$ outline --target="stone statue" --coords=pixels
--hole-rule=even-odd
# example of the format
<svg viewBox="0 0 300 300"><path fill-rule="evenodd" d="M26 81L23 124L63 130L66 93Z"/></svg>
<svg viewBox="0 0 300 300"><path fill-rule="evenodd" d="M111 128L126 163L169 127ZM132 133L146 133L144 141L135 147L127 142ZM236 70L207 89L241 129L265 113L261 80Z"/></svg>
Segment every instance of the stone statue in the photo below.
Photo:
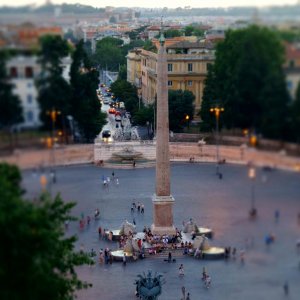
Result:
<svg viewBox="0 0 300 300"><path fill-rule="evenodd" d="M161 293L162 289L162 284L164 284L165 283L163 279L162 280L162 275L155 273L153 277L152 278L152 273L149 269L147 276L144 272L142 277L142 275L138 275L139 279L135 281L136 287L136 296L144 300L156 300Z"/></svg>
<svg viewBox="0 0 300 300"><path fill-rule="evenodd" d="M135 225L134 225L130 223L129 223L126 219L122 225L121 224L120 234L123 235L129 236L131 234L135 233Z"/></svg>
<svg viewBox="0 0 300 300"><path fill-rule="evenodd" d="M194 240L193 247L194 249L198 249L202 251L204 250L208 250L210 247L208 240L208 238L204 235L200 235L202 236L197 236Z"/></svg>
<svg viewBox="0 0 300 300"><path fill-rule="evenodd" d="M137 253L139 250L139 248L136 240L133 239L132 236L129 236L126 242L123 250L125 251L123 252L132 253Z"/></svg>
<svg viewBox="0 0 300 300"><path fill-rule="evenodd" d="M191 232L197 233L198 231L198 227L194 222L192 218L190 218L190 219L184 226L183 232L186 233L193 233Z"/></svg>

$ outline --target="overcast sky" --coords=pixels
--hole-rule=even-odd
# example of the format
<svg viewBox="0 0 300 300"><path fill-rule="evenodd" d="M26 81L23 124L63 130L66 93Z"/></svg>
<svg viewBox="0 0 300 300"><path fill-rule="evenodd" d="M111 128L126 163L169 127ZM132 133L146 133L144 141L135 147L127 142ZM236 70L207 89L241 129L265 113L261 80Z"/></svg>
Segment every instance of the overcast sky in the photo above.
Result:
<svg viewBox="0 0 300 300"><path fill-rule="evenodd" d="M208 1L200 0L161 0L157 1L141 0L78 0L52 0L53 3L79 3L87 5L91 5L97 7L113 6L118 7L122 6L125 7L167 7L172 8L188 6L195 7L219 7L242 6L267 6L272 5L295 4L299 0L212 0ZM39 5L43 4L46 1L18 0L11 1L5 0L0 0L0 6L7 5L11 6L24 5L32 3Z"/></svg>

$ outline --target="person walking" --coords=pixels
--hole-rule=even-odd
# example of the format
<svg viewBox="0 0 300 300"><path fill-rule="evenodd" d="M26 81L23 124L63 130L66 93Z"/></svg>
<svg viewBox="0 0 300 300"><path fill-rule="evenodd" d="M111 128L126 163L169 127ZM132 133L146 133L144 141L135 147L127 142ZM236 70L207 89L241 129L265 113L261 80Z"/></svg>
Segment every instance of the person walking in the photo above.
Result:
<svg viewBox="0 0 300 300"><path fill-rule="evenodd" d="M126 266L126 254L124 252L123 261L123 266Z"/></svg>
<svg viewBox="0 0 300 300"><path fill-rule="evenodd" d="M289 293L289 285L287 281L286 281L283 286L285 296L286 294L286 297Z"/></svg>
<svg viewBox="0 0 300 300"><path fill-rule="evenodd" d="M179 268L179 276L184 276L184 268L182 263Z"/></svg>
<svg viewBox="0 0 300 300"><path fill-rule="evenodd" d="M191 298L190 297L190 293L188 291L187 296L185 300L190 300Z"/></svg>
<svg viewBox="0 0 300 300"><path fill-rule="evenodd" d="M142 202L141 207L141 213L144 214L144 204Z"/></svg>
<svg viewBox="0 0 300 300"><path fill-rule="evenodd" d="M168 262L170 263L172 260L172 255L170 251L168 254Z"/></svg>

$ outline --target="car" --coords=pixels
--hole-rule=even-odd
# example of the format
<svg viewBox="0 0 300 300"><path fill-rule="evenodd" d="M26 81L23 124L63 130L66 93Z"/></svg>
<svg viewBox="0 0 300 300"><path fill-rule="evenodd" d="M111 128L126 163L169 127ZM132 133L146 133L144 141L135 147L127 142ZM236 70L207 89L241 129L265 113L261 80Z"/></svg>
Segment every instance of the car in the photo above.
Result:
<svg viewBox="0 0 300 300"><path fill-rule="evenodd" d="M103 102L105 104L109 104L109 100L108 99L104 99Z"/></svg>
<svg viewBox="0 0 300 300"><path fill-rule="evenodd" d="M108 110L109 114L115 114L116 112L115 108L111 108Z"/></svg>
<svg viewBox="0 0 300 300"><path fill-rule="evenodd" d="M117 116L121 116L121 112L117 110L116 109L115 115Z"/></svg>
<svg viewBox="0 0 300 300"><path fill-rule="evenodd" d="M111 136L111 131L109 130L103 130L102 134L102 138L110 138Z"/></svg>

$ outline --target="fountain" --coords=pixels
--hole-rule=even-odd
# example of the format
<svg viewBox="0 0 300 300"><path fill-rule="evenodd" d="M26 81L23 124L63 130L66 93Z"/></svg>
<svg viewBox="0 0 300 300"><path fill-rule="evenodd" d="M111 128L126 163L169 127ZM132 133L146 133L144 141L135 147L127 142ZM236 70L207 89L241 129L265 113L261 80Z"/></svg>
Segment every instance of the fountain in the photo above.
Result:
<svg viewBox="0 0 300 300"><path fill-rule="evenodd" d="M122 161L132 161L141 158L143 154L142 153L142 152L135 151L132 146L125 146L127 147L122 147L124 148L120 151L116 152L112 154L113 157L118 159Z"/></svg>
<svg viewBox="0 0 300 300"><path fill-rule="evenodd" d="M198 227L196 223L194 222L192 218L187 222L185 224L183 230L184 233L194 234L197 236L205 235L206 237L211 238L212 238L213 234L212 229L204 227Z"/></svg>
<svg viewBox="0 0 300 300"><path fill-rule="evenodd" d="M196 237L193 243L193 248L197 250L195 251L199 251L204 259L211 259L224 258L225 254L225 249L221 247L216 247L210 246L208 238L205 235L201 235Z"/></svg>
<svg viewBox="0 0 300 300"><path fill-rule="evenodd" d="M163 281L162 275L155 273L153 277L152 276L152 272L148 270L148 274L143 273L143 275L138 275L139 279L135 281L136 289L136 296L144 300L156 300L161 293L162 289L162 284L164 284L164 279Z"/></svg>

